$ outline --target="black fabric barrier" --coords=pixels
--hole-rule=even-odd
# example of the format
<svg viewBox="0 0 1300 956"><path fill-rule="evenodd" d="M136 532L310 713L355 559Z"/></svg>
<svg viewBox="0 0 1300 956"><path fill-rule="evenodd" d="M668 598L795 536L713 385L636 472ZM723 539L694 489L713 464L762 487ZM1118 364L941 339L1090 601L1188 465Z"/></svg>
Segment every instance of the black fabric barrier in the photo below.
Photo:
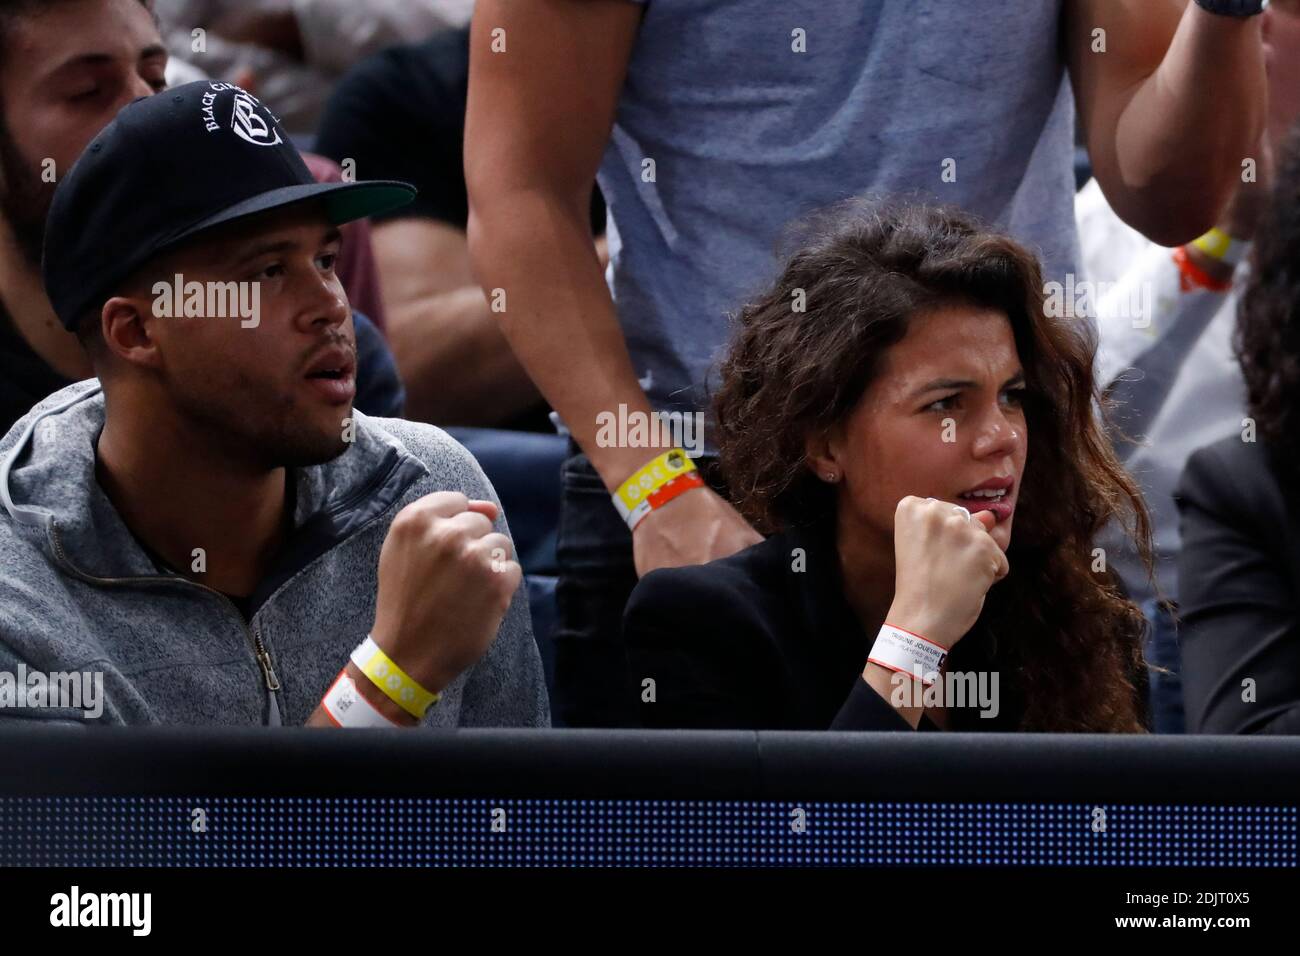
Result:
<svg viewBox="0 0 1300 956"><path fill-rule="evenodd" d="M1300 801L1300 739L1271 738L1060 735L554 730L485 730L438 732L167 728L83 730L35 728L0 731L0 796L286 795L694 799L960 801L1126 801L1171 804L1283 804Z"/></svg>

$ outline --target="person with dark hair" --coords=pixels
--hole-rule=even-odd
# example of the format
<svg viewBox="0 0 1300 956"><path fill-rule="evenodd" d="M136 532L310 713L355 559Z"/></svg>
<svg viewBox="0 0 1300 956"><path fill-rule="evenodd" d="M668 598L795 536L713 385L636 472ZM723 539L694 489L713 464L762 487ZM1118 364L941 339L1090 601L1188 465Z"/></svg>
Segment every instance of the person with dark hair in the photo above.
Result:
<svg viewBox="0 0 1300 956"><path fill-rule="evenodd" d="M1247 416L1238 432L1196 451L1189 459L1174 495L1180 512L1182 545L1178 561L1182 631L1183 693L1188 732L1230 734L1300 734L1300 517L1294 495L1300 480L1300 273L1300 125L1295 125L1277 162L1272 197L1255 231L1250 272L1238 315L1234 346L1246 387Z"/></svg>
<svg viewBox="0 0 1300 956"><path fill-rule="evenodd" d="M42 279L57 317L86 346L98 379L69 386L37 404L0 443L0 673L97 674L105 693L99 713L68 713L65 705L11 710L0 695L0 722L97 720L112 725L185 724L386 727L548 724L547 696L513 544L491 485L467 451L435 427L367 415L354 409L357 350L350 304L334 269L343 223L409 200L415 190L402 182L317 183L270 110L238 86L200 81L132 102L96 137L57 188L49 214Z"/></svg>
<svg viewBox="0 0 1300 956"><path fill-rule="evenodd" d="M84 350L59 322L40 282L40 267L47 215L55 188L93 136L133 99L165 90L168 57L147 0L5 0L0 5L0 435L39 400L74 381L91 377L92 369ZM377 415L401 414L405 395L395 364L380 331L359 311L355 316L359 355L357 407ZM364 260L356 247L366 239L349 224L344 230L344 262L360 266ZM355 304L364 301L359 281L364 272L341 267L340 274ZM104 255L121 255L127 250L103 250Z"/></svg>
<svg viewBox="0 0 1300 956"><path fill-rule="evenodd" d="M928 729L1135 732L1144 729L1141 613L1095 565L1092 538L1110 517L1121 517L1149 551L1149 524L1140 495L1112 452L1095 415L1091 341L1077 323L1048 315L1039 263L1024 247L955 210L924 206L832 209L787 263L774 285L742 310L713 404L724 478L739 511L770 538L736 555L699 566L653 571L635 588L624 619L632 694L644 726L779 729Z"/></svg>

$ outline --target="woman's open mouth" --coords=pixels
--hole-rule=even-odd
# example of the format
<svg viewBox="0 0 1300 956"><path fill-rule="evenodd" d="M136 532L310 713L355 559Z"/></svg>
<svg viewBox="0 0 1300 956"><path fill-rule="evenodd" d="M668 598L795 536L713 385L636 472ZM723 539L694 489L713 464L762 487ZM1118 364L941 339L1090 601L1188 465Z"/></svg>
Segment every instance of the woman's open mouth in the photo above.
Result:
<svg viewBox="0 0 1300 956"><path fill-rule="evenodd" d="M1009 520L1014 510L1014 479L1009 476L1000 478L993 478L956 496L957 503L966 508L973 514L985 510L990 511L999 523Z"/></svg>

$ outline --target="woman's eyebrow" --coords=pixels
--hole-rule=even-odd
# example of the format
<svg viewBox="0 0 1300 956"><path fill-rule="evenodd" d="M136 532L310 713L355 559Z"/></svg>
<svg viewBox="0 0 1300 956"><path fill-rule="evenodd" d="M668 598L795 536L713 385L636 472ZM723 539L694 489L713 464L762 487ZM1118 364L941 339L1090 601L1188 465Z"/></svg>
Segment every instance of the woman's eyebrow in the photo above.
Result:
<svg viewBox="0 0 1300 956"><path fill-rule="evenodd" d="M980 383L973 380L946 378L933 380L917 388L911 393L911 397L918 397L932 391L943 390L959 390L977 387ZM1025 383L1025 373L1021 370L1003 383L1003 389Z"/></svg>
<svg viewBox="0 0 1300 956"><path fill-rule="evenodd" d="M975 387L979 384L975 381L943 378L930 381L914 390L911 394L914 397L918 397L929 392L939 390L962 389Z"/></svg>

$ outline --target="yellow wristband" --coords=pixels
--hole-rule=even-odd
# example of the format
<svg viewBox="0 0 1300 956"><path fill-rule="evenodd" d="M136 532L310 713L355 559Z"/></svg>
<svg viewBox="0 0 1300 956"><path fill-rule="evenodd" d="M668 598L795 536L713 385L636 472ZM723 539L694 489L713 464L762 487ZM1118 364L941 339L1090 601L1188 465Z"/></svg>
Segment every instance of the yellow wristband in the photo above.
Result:
<svg viewBox="0 0 1300 956"><path fill-rule="evenodd" d="M1229 265L1236 265L1244 258L1246 249L1247 243L1233 238L1218 227L1214 227L1191 243L1205 255Z"/></svg>
<svg viewBox="0 0 1300 956"><path fill-rule="evenodd" d="M695 465L682 448L673 448L661 454L642 467L624 482L612 496L613 502L626 523L632 528L654 508L653 496L671 482L680 477L696 470Z"/></svg>
<svg viewBox="0 0 1300 956"><path fill-rule="evenodd" d="M440 700L440 695L428 691L406 674L368 635L366 640L352 652L351 660L383 693L410 715L421 720L426 711Z"/></svg>

